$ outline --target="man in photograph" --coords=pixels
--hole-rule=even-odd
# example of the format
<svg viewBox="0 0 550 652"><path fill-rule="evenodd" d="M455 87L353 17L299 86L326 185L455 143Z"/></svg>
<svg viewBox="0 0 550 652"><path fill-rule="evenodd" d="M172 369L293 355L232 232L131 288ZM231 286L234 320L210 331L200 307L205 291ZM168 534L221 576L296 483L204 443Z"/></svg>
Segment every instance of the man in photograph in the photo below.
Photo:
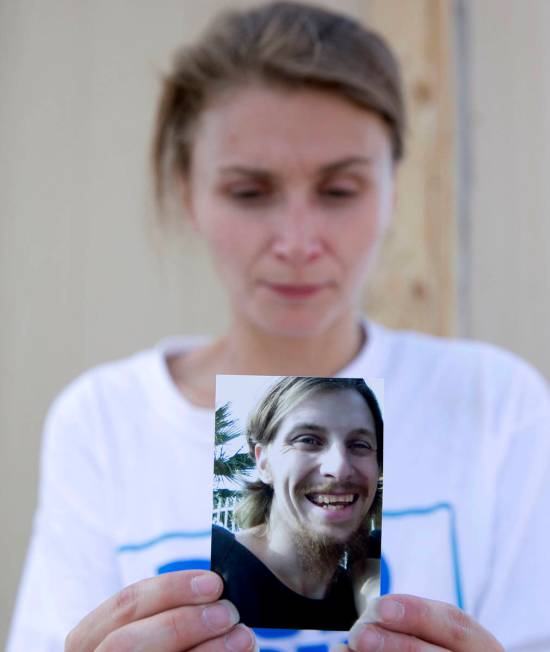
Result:
<svg viewBox="0 0 550 652"><path fill-rule="evenodd" d="M250 417L247 429L248 448L256 463L258 480L247 483L235 514L240 530L234 534L217 526L213 527L212 568L222 575L225 585L224 595L235 604L245 624L257 627L346 630L352 625L368 594L379 594L379 533L374 524L380 522L383 445L383 421L376 398L363 379L287 377L273 386ZM361 569L355 577L352 569Z"/></svg>

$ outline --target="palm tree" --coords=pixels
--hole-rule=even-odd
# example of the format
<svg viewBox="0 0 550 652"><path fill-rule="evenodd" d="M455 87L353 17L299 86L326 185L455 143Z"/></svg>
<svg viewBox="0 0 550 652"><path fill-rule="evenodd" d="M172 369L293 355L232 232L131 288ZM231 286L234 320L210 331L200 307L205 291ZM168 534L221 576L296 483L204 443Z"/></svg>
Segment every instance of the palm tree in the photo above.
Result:
<svg viewBox="0 0 550 652"><path fill-rule="evenodd" d="M231 417L230 403L228 402L215 411L215 444L214 467L214 480L215 488L213 494L213 522L223 526L233 531L237 529L233 512L235 501L240 494L239 489L229 489L221 485L229 484L239 485L243 478L249 475L251 470L255 467L255 463L246 452L242 453L242 447L232 454L228 454L226 446L242 434L236 425L236 420Z"/></svg>
<svg viewBox="0 0 550 652"><path fill-rule="evenodd" d="M238 485L243 476L248 476L256 465L247 452L242 452L242 447L238 449L236 453L229 455L226 449L227 444L242 434L236 426L236 420L232 418L229 401L215 411L215 445L214 468L214 478L216 489L215 493L223 491L220 486L223 482L227 482ZM239 491L227 490L223 493L231 491L234 496Z"/></svg>

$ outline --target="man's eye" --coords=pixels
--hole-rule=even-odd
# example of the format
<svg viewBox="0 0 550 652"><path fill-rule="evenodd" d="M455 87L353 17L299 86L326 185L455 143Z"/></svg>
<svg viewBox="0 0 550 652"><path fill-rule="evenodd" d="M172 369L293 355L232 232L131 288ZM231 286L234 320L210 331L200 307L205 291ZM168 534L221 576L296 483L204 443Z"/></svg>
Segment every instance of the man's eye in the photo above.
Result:
<svg viewBox="0 0 550 652"><path fill-rule="evenodd" d="M305 446L311 447L320 446L321 444L320 440L316 437L311 435L301 435L293 439L294 444L301 444Z"/></svg>
<svg viewBox="0 0 550 652"><path fill-rule="evenodd" d="M350 447L360 452L367 452L375 450L373 446L369 441L365 440L358 440L351 442Z"/></svg>

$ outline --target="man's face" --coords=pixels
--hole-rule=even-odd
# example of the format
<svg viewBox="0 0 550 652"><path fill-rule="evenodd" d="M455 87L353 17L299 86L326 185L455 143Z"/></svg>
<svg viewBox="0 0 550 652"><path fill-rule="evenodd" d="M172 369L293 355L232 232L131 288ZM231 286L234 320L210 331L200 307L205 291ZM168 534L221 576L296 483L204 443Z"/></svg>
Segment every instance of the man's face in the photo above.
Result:
<svg viewBox="0 0 550 652"><path fill-rule="evenodd" d="M266 446L256 445L256 457L261 480L273 486L274 494L270 517L270 529L280 534L284 532L293 539L306 537L331 543L346 544L362 525L374 499L379 475L377 460L375 428L372 414L364 398L356 390L345 389L319 392L301 401L283 420L273 440Z"/></svg>

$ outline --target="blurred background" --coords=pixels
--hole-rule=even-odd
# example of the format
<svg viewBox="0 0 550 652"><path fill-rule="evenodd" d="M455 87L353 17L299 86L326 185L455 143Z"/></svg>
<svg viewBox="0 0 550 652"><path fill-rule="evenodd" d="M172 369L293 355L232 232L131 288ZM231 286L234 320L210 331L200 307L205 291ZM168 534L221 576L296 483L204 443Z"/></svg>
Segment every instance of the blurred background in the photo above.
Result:
<svg viewBox="0 0 550 652"><path fill-rule="evenodd" d="M88 367L151 345L169 333L218 333L226 323L224 299L200 243L180 224L159 228L151 196L148 149L160 79L176 46L191 40L220 7L253 5L250 1L179 0L0 0L0 547L3 563L0 590L0 644L6 635L35 508L41 428L48 405L65 384ZM398 212L378 269L365 293L365 309L375 319L387 325L490 341L526 358L545 375L550 377L550 184L550 2L544 0L335 0L321 3L351 14L383 32L398 53L404 71L410 111L408 157L400 170Z"/></svg>

